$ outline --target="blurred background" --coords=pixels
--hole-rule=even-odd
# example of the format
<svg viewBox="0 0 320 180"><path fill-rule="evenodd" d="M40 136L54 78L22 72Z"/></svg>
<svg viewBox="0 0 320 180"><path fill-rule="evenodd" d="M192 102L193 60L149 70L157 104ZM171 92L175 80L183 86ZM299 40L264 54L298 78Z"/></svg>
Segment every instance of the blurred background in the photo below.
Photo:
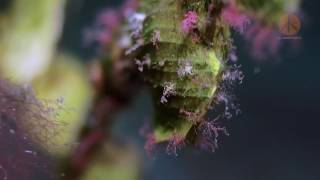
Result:
<svg viewBox="0 0 320 180"><path fill-rule="evenodd" d="M143 147L145 141L139 135L139 130L146 119L151 118L153 113L151 100L147 93L143 91L137 96L134 102L118 116L113 132L114 136L123 140L134 142L136 153L143 158L142 163L142 176L137 179L150 180L283 180L320 180L320 147L319 134L320 120L319 116L320 108L320 77L319 73L320 61L320 56L318 44L320 40L320 22L317 18L319 14L320 1L310 0L302 3L303 13L301 17L303 25L300 34L302 40L282 40L286 41L296 41L297 47L288 46L283 48L275 58L265 61L254 60L249 52L250 50L238 35L234 36L240 63L245 74L243 84L237 87L234 92L241 106L242 114L227 122L230 136L220 138L220 147L215 153L205 152L195 149L187 148L182 150L177 157L168 155L164 153L158 153L150 158L146 157ZM95 58L99 52L95 46L85 47L83 41L83 32L95 22L97 14L107 8L119 7L121 0L70 0L66 7L65 21L61 27L62 35L58 44L58 54L54 60L63 59L72 59L70 63L80 64ZM75 98L67 97L70 93L61 86L59 91L51 89L55 92L42 91L43 83L36 83L48 80L34 80L35 86L39 88L38 92L45 92L43 98L58 98L60 93L72 107L77 109L85 108L87 103L75 103L74 101L90 102L90 88L82 80L81 75L76 75L69 82L79 81L77 89L84 89ZM4 11L10 0L1 0L0 5ZM121 171L126 171L133 167L125 166ZM71 71L69 75L64 74L64 77L73 77ZM127 158L132 162L140 160ZM64 67L65 60L59 65ZM83 70L75 68L75 72ZM73 104L82 104L77 107ZM132 163L133 166L141 163ZM79 65L71 65L76 68ZM68 112L66 116L72 116Z"/></svg>

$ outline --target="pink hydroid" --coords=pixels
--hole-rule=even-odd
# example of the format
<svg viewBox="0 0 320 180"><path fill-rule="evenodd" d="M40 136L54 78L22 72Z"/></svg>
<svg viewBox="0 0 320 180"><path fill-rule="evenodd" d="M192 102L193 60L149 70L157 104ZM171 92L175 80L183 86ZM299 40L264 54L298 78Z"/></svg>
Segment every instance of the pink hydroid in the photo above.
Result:
<svg viewBox="0 0 320 180"><path fill-rule="evenodd" d="M200 129L197 143L196 145L202 149L207 150L214 152L218 147L218 138L220 134L221 133L228 136L229 134L226 129L225 127L220 127L217 123L218 118L212 121L204 122L200 125Z"/></svg>
<svg viewBox="0 0 320 180"><path fill-rule="evenodd" d="M100 14L98 15L97 22L98 24L108 28L108 29L113 30L120 25L119 18L119 13L117 11L113 10L105 10Z"/></svg>
<svg viewBox="0 0 320 180"><path fill-rule="evenodd" d="M260 59L265 59L271 56L275 56L277 52L280 47L280 42L278 38L278 36L275 30L271 27L263 26L257 23L252 26L248 28L248 30L244 35L248 42L249 40L252 50L252 55Z"/></svg>
<svg viewBox="0 0 320 180"><path fill-rule="evenodd" d="M198 21L198 16L196 12L192 11L188 11L185 15L185 16L181 24L181 28L184 33L190 33L192 29L196 28Z"/></svg>
<svg viewBox="0 0 320 180"><path fill-rule="evenodd" d="M243 13L239 10L235 2L234 1L230 1L228 5L222 10L221 16L223 19L225 21L232 27L241 33L243 33L244 32L246 27L250 22L249 18Z"/></svg>
<svg viewBox="0 0 320 180"><path fill-rule="evenodd" d="M142 127L140 128L139 133L140 136L144 137L146 141L145 140L144 148L148 157L152 157L153 153L154 153L155 147L157 143L156 144L156 139L153 131L152 130L150 123L146 121Z"/></svg>
<svg viewBox="0 0 320 180"><path fill-rule="evenodd" d="M168 144L166 150L166 151L169 155L173 154L173 155L177 156L177 151L181 149L186 145L185 142L185 138L182 136L177 134L173 134L171 138L169 139Z"/></svg>
<svg viewBox="0 0 320 180"><path fill-rule="evenodd" d="M149 158L150 157L151 157L154 151L156 144L157 144L156 141L155 137L153 133L150 133L146 135L146 141L144 147L145 150Z"/></svg>
<svg viewBox="0 0 320 180"><path fill-rule="evenodd" d="M97 42L101 45L105 46L109 45L112 41L113 40L113 36L119 26L121 21L120 22L121 17L117 11L111 10L105 10L99 15L98 16L96 24L96 28L87 30L84 31L85 44L90 44L93 42Z"/></svg>
<svg viewBox="0 0 320 180"><path fill-rule="evenodd" d="M120 11L123 17L127 17L133 14L136 9L138 8L139 4L139 0L127 0L123 3L125 4L121 7Z"/></svg>
<svg viewBox="0 0 320 180"><path fill-rule="evenodd" d="M135 11L138 6L138 0L127 0L121 8L116 10L112 9L108 9L104 10L97 16L97 20L93 28L91 28L84 30L84 45L86 46L90 45L95 42L96 42L103 48L107 48L112 45L111 44L115 42L119 28L126 18L132 17Z"/></svg>

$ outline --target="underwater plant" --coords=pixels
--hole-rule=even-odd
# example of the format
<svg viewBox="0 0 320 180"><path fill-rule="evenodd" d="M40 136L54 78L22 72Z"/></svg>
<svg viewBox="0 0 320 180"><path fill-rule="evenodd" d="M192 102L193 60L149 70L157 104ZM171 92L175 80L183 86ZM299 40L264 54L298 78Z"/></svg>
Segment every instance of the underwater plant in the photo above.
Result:
<svg viewBox="0 0 320 180"><path fill-rule="evenodd" d="M106 52L107 57L102 60L106 63L126 60L125 63L134 63L140 73L140 77L151 89L155 106L156 115L151 132L145 134L149 139L148 147L150 150L150 142L156 143L169 142L168 152L175 154L176 148L169 148L173 146L182 146L189 144L201 145L202 136L212 135L211 141L206 140L205 143L210 143L209 147L217 147L217 137L220 131L227 135L226 129L218 125L217 119L230 118L232 110L237 114L239 110L236 103L231 100L230 90L237 82L241 83L244 76L236 62L235 48L232 37L232 29L246 37L253 31L258 34L254 43L255 52L262 51L266 54L261 44L273 40L267 39L274 30L267 31L263 29L271 29L275 27L278 19L288 10L292 11L293 5L297 6L298 1L272 1L268 2L260 1L252 1L188 0L147 0L139 2L131 1L118 12L112 11L105 12L105 29L95 37L102 45L102 51ZM204 117L210 108L215 108L222 104L225 108L225 113L221 112L213 122ZM269 46L277 46L277 42L272 41ZM114 39L105 40L105 37L114 37ZM128 11L128 4L132 6Z"/></svg>
<svg viewBox="0 0 320 180"><path fill-rule="evenodd" d="M100 46L101 61L93 63L95 72L92 79L96 90L96 103L93 107L93 123L95 127L86 127L80 139L80 147L75 152L71 165L70 177L78 177L89 161L90 157L109 134L105 129L111 127L112 114L128 104L144 83L149 88L153 98L155 113L154 121L147 128L143 128L142 134L146 139L145 149L150 153L154 151L158 144L167 144L166 149L167 153L177 155L177 151L187 145L192 145L215 152L218 145L218 137L222 134L229 135L222 121L240 113L238 105L232 92L232 87L242 83L244 76L238 63L232 36L233 31L246 37L251 37L253 51L265 58L274 51L268 51L277 48L279 42L272 41L278 36L274 33L279 18L285 13L298 11L299 1L251 1L231 0L227 1L215 0L147 0L128 0L117 10L107 10L98 16L97 28L93 28L85 34L86 40L99 42ZM216 118L207 118L207 113L212 109L217 112Z"/></svg>
<svg viewBox="0 0 320 180"><path fill-rule="evenodd" d="M0 175L3 179L24 177L31 180L34 175L30 169L39 169L52 178L73 179L91 179L108 177L116 179L139 179L140 162L133 147L113 142L111 133L116 114L130 104L140 90L147 87L152 97L155 114L153 121L145 126L141 125L141 135L146 138L145 149L151 157L154 151L163 147L168 154L177 155L179 150L186 146L192 146L214 152L218 148L220 135L229 135L224 119L230 119L241 112L236 97L232 92L233 88L242 83L244 75L237 57L233 37L234 32L240 35L250 42L253 55L266 59L276 52L280 45L276 28L278 21L283 14L297 12L299 0L286 1L274 0L128 0L120 8L107 10L98 15L95 27L85 32L85 44L95 40L99 45L99 53L97 60L89 62L88 75L95 94L88 111L83 110L84 103L90 101L90 90L84 76L84 72L70 57L58 55L54 62L50 63L58 34L51 27L59 27L60 21L53 22L54 13L46 11L47 6L53 6L60 10L65 1L58 1L54 4L42 4L38 13L48 13L45 24L39 23L40 34L46 37L36 42L37 33L31 33L32 37L23 44L33 40L35 44L19 54L12 53L20 43L21 38L11 38L20 32L13 22L8 31L6 28L0 46L1 65L0 69L1 77L13 73L14 81L31 82L39 92L36 96L31 89L13 85L4 80L0 80L0 129L1 153ZM62 121L60 115L64 98L60 98L52 103L38 99L52 98L61 93L81 110L81 115L86 114L86 121L82 122L80 117L72 118L64 114ZM51 168L51 155L61 161L58 178L45 171ZM31 25L15 21L17 26L22 28L31 26L33 22L44 22L40 17L33 15L30 21ZM15 17L20 17L20 9L26 1L16 0L16 11L12 10ZM45 48L43 56L33 57L34 53L29 48L35 47ZM34 61L38 63L34 71L19 71ZM128 173L122 173L124 164L130 164ZM14 174L16 167L25 172ZM48 44L42 45L42 40L46 40ZM23 63L16 66L18 60ZM207 116L211 111L214 116ZM13 153L7 148L14 148ZM65 149L58 147L69 146ZM41 73L45 77L39 77Z"/></svg>

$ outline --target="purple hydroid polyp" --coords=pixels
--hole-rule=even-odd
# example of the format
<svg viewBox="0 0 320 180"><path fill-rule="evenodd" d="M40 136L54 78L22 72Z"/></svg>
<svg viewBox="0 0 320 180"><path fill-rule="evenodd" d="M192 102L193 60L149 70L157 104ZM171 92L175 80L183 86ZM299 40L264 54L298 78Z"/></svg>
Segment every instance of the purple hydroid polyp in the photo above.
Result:
<svg viewBox="0 0 320 180"><path fill-rule="evenodd" d="M191 32L192 29L196 28L198 20L198 16L196 12L192 11L188 11L185 15L183 20L181 24L181 28L184 33L188 33Z"/></svg>

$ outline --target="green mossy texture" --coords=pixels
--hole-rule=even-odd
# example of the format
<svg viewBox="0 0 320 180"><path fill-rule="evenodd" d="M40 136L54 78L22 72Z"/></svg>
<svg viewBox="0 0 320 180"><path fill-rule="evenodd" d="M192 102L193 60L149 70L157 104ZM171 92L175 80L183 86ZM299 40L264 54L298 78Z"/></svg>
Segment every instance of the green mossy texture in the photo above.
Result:
<svg viewBox="0 0 320 180"><path fill-rule="evenodd" d="M150 69L145 72L145 80L151 84L154 98L156 115L155 124L155 137L158 142L168 140L173 134L182 136L186 135L195 122L199 122L210 106L219 82L218 78L224 66L221 60L227 54L227 48L222 48L228 41L224 38L228 36L228 29L223 29L219 20L216 25L220 31L217 31L211 47L202 43L193 42L191 35L184 34L181 30L181 24L187 11L193 11L197 12L199 20L198 27L200 31L204 31L207 12L206 1L192 1L184 2L177 0L146 0L141 2L141 7L139 11L147 14L142 34L145 42L141 57L149 53L151 61ZM185 61L190 62L193 68L192 74L184 77L179 77L177 72L180 65ZM164 103L160 102L166 83L174 83L176 93L167 98L168 102ZM152 38L155 31L160 31L160 40L155 47L152 43ZM191 117L181 112L181 110L190 112L195 115Z"/></svg>

